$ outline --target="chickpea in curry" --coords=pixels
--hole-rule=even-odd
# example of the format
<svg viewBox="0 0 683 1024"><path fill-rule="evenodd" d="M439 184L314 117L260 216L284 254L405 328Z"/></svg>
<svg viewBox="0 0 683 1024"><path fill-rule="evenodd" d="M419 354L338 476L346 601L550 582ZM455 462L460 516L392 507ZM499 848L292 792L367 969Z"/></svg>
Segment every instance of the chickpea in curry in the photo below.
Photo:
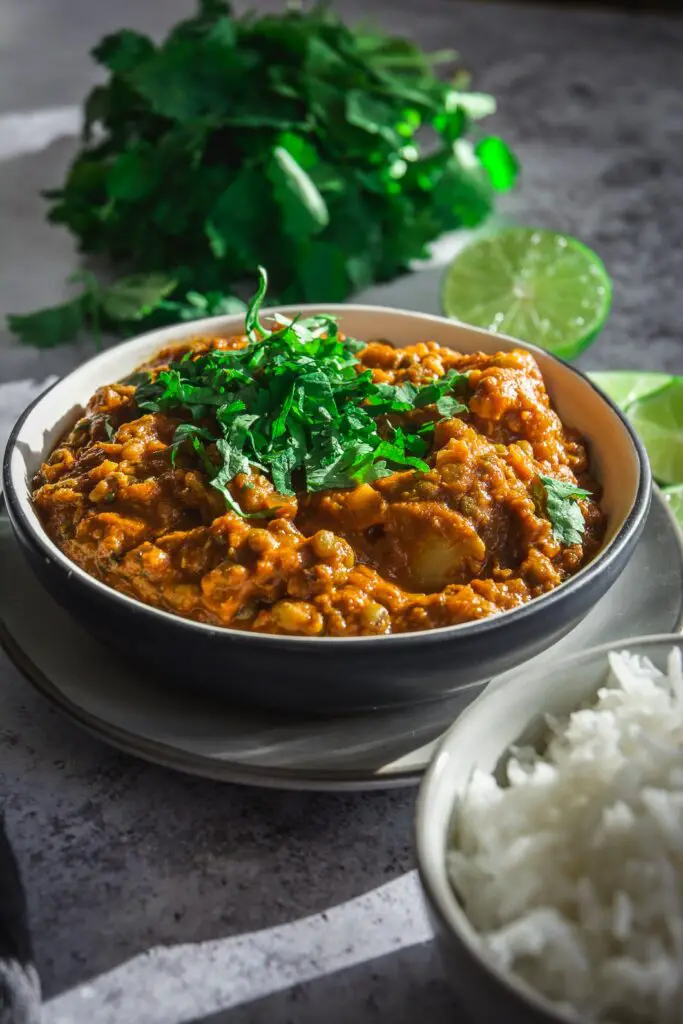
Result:
<svg viewBox="0 0 683 1024"><path fill-rule="evenodd" d="M382 430L413 423L428 439L424 470L408 466L347 486L308 491L294 472L292 494L279 494L269 474L254 466L230 480L227 488L240 507L235 509L211 482L215 446L208 444L201 459L193 444L176 444L183 410L144 411L136 402L136 385L128 381L99 388L82 416L42 466L33 484L33 499L48 535L84 571L120 592L156 608L211 625L261 633L345 637L410 632L469 622L509 611L553 589L581 569L599 550L605 529L598 484L591 478L585 442L577 432L564 426L551 404L535 357L523 350L462 354L428 340L400 348L375 340L358 351L356 370L378 384L425 386L454 370L468 378L461 412L443 417L433 405L387 415ZM570 544L557 538L538 480L549 477L576 488L581 530ZM152 381L174 360L194 360L213 351L235 351L250 344L246 337L193 339L158 353L144 368Z"/></svg>

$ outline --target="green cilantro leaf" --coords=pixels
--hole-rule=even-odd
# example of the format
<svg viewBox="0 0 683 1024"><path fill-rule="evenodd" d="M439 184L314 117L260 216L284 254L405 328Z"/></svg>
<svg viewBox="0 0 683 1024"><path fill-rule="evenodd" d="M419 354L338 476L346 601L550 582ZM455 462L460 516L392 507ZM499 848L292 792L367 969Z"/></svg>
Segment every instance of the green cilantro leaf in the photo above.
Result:
<svg viewBox="0 0 683 1024"><path fill-rule="evenodd" d="M107 193L111 199L116 199L137 201L148 197L159 183L161 174L161 169L154 157L154 151L148 146L135 148L120 154L108 172L107 177Z"/></svg>
<svg viewBox="0 0 683 1024"><path fill-rule="evenodd" d="M170 446L171 450L171 463L174 464L179 447L189 439L194 446L194 438L199 438L209 441L213 440L211 433L206 429L196 424L186 423L181 423L176 429Z"/></svg>
<svg viewBox="0 0 683 1024"><path fill-rule="evenodd" d="M18 336L21 342L43 348L54 347L77 337L85 325L87 307L82 295L61 305L43 309L30 314L21 315L15 314L8 317L9 328Z"/></svg>
<svg viewBox="0 0 683 1024"><path fill-rule="evenodd" d="M467 411L468 406L452 396L440 396L435 403L437 410L443 418L448 419L459 413Z"/></svg>
<svg viewBox="0 0 683 1024"><path fill-rule="evenodd" d="M416 407L421 408L434 404L442 417L448 418L456 414L467 410L467 405L448 393L458 391L462 392L467 388L468 374L453 370L449 370L444 376L420 388L414 400Z"/></svg>
<svg viewBox="0 0 683 1024"><path fill-rule="evenodd" d="M176 281L161 274L145 274L123 278L102 291L100 301L102 311L106 317L114 321L138 321L149 315L176 287Z"/></svg>
<svg viewBox="0 0 683 1024"><path fill-rule="evenodd" d="M517 159L503 140L496 136L492 136L483 139L478 142L475 148L476 155L487 174L493 188L498 191L506 191L513 187L519 174L519 164Z"/></svg>
<svg viewBox="0 0 683 1024"><path fill-rule="evenodd" d="M590 492L572 483L555 479L544 475L540 475L540 481L544 489L547 514L552 526L553 536L561 543L567 545L580 544L585 530L585 523L583 515L577 501L590 497Z"/></svg>
<svg viewBox="0 0 683 1024"><path fill-rule="evenodd" d="M126 72L131 70L142 60L150 56L154 51L154 46L148 38L136 32L125 29L104 37L92 51L92 55L96 62L115 72Z"/></svg>

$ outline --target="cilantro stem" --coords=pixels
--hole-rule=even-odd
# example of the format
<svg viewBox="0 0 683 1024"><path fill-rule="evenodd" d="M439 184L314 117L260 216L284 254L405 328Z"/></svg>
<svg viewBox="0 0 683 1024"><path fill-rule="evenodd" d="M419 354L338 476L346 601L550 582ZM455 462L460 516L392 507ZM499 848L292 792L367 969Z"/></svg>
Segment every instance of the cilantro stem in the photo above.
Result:
<svg viewBox="0 0 683 1024"><path fill-rule="evenodd" d="M268 287L268 277L266 269L259 265L257 269L258 277L258 284L256 292L250 301L248 305L245 317L245 329L250 342L255 343L261 338L268 337L270 333L262 327L259 321L259 312Z"/></svg>

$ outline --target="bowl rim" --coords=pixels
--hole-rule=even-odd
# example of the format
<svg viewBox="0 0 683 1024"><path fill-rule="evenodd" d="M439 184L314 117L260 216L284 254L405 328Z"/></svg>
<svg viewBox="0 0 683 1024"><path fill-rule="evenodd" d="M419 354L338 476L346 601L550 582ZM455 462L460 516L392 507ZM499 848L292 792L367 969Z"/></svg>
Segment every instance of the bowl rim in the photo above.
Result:
<svg viewBox="0 0 683 1024"><path fill-rule="evenodd" d="M446 860L448 832L452 825L457 790L451 796L447 833L435 843L430 835L431 807L432 794L446 768L446 757L455 756L450 749L462 729L467 727L469 719L479 713L479 705L489 699L503 700L505 692L519 684L519 679L513 677L487 695L486 690L468 706L441 737L419 786L413 822L413 834L419 880L429 907L450 939L458 941L480 970L496 981L511 998L519 1000L533 1010L548 1015L548 1024L553 1021L559 1024L581 1024L582 1017L559 1008L519 977L498 967L483 951L477 934L449 881ZM611 651L637 646L649 648L667 645L683 648L683 632L632 636L588 648L562 658L558 664L564 667L594 659L605 659Z"/></svg>
<svg viewBox="0 0 683 1024"><path fill-rule="evenodd" d="M251 632L195 621L144 603L126 595L91 576L68 558L43 530L38 531L26 515L12 478L12 459L25 423L30 415L52 390L77 373L106 360L113 351L156 339L160 347L190 337L232 328L218 325L243 321L243 314L220 315L172 325L144 332L96 354L53 383L24 410L10 433L3 458L2 479L6 505L11 524L30 546L38 548L42 557L87 590L146 617L210 636L221 635L236 643L259 642L283 646L356 644L366 648L390 642L396 647L412 645L418 637L422 643L435 643L463 632L468 637L485 637L503 626L509 628L543 611L550 613L616 563L633 535L644 522L649 506L652 484L651 470L644 446L620 409L583 371L533 344L444 317L415 311L367 304L309 303L274 306L262 311L261 318L266 319L275 312L312 314L323 309L340 316L349 312L391 316L400 319L418 319L428 324L458 326L472 334L507 342L561 366L590 387L610 409L631 441L638 465L638 480L632 506L616 534L579 572L550 591L518 607L484 619L404 633L345 637L310 637Z"/></svg>

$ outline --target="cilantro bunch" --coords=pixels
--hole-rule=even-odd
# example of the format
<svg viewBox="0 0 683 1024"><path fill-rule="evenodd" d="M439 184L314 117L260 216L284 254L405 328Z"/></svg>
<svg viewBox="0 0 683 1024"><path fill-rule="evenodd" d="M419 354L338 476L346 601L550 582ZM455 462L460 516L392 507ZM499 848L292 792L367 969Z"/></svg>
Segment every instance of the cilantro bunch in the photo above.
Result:
<svg viewBox="0 0 683 1024"><path fill-rule="evenodd" d="M433 73L435 63L453 60L453 53L425 55L410 41L347 26L323 7L263 16L233 14L225 0L200 0L197 15L175 26L160 46L135 31L123 30L102 40L92 53L110 77L86 98L83 146L60 189L49 192L49 220L70 229L85 254L104 258L127 275L108 288L90 278L83 293L61 307L9 320L23 341L52 346L96 325L121 332L236 308L231 293L262 262L268 265L278 301L342 301L354 290L393 277L426 252L426 245L444 230L477 224L490 212L494 192L512 186L518 165L502 139L477 135L475 122L495 110L491 96L464 91L462 77L449 82Z"/></svg>
<svg viewBox="0 0 683 1024"><path fill-rule="evenodd" d="M466 389L467 375L453 370L434 382L418 387L408 382L399 385L375 384L370 370L359 372L356 354L365 344L339 335L337 322L330 316L291 319L275 314L276 330L270 331L258 319L267 284L266 271L259 267L260 285L248 308L245 325L249 344L237 350L214 349L198 357L189 352L160 372L136 374L128 381L135 384L135 401L141 411L178 413L186 419L176 429L171 447L174 461L179 448L190 446L200 460L211 481L233 510L245 515L228 486L240 473L249 476L253 467L269 476L279 494L350 487L410 468L426 472L431 468L424 459L430 450L435 421L468 409L456 394ZM429 406L435 406L437 416L420 426L396 426L391 417Z"/></svg>

